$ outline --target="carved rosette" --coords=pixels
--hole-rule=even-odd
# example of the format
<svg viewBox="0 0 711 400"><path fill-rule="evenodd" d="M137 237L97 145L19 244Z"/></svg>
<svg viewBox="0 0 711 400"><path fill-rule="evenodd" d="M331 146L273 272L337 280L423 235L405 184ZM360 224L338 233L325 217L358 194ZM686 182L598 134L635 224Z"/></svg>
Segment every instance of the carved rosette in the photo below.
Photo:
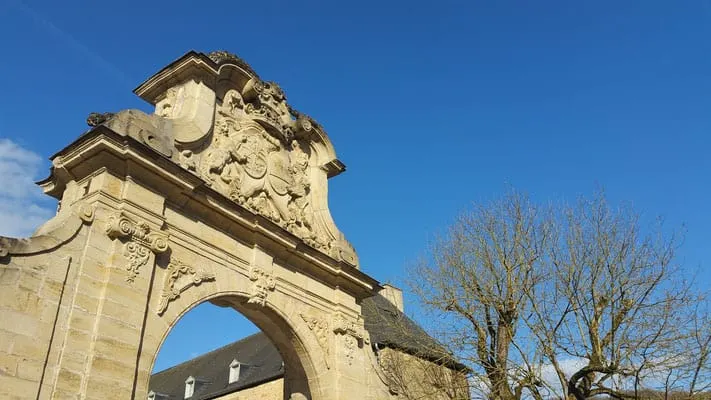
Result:
<svg viewBox="0 0 711 400"><path fill-rule="evenodd" d="M198 271L193 267L177 260L173 260L168 266L166 275L157 312L158 315L162 315L167 308L169 303L179 297L181 293L193 286L198 286L203 282L216 280L214 274L202 271Z"/></svg>
<svg viewBox="0 0 711 400"><path fill-rule="evenodd" d="M149 261L151 252L157 254L165 252L168 248L168 234L161 232L152 230L147 222L133 220L123 213L119 213L108 218L106 230L107 235L112 238L117 238L125 242L123 254L128 261L125 267L127 274L126 281L130 283L134 282L142 267Z"/></svg>
<svg viewBox="0 0 711 400"><path fill-rule="evenodd" d="M265 307L268 294L276 288L276 283L272 273L264 270L258 267L252 267L250 271L249 278L252 282L252 291L247 303L252 304L257 304Z"/></svg>
<svg viewBox="0 0 711 400"><path fill-rule="evenodd" d="M325 363L327 368L330 369L330 365L328 359L330 355L329 342L329 338L330 330L328 321L312 316L301 313L299 314L311 331L312 331L325 355Z"/></svg>

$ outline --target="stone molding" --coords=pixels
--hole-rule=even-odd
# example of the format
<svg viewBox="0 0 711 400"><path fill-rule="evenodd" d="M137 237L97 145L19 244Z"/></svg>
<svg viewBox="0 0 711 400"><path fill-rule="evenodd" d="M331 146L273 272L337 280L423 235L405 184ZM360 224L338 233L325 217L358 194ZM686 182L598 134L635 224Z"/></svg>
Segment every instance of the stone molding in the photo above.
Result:
<svg viewBox="0 0 711 400"><path fill-rule="evenodd" d="M208 186L198 176L163 158L156 159L154 153L133 138L125 138L123 134L102 125L84 135L53 158L52 175L40 183L46 192L57 199L61 198L69 183L86 179L93 171L79 167L88 163L107 166L102 168L122 180L129 162L141 167L132 172L140 182L151 183L148 189L160 193L169 193L174 200L180 203L198 199L201 205L193 211L207 224L213 226L229 223L237 229L245 229L254 233L258 244L278 252L287 251L289 257L293 256L294 265L322 276L328 281L360 299L371 295L373 288L377 287L377 280L346 263L315 249L302 245L301 240L276 226L235 205ZM121 199L102 190L102 195L108 195L108 207L116 211ZM157 177L163 178L168 176L172 179L152 180ZM74 171L70 176L61 171Z"/></svg>
<svg viewBox="0 0 711 400"><path fill-rule="evenodd" d="M153 230L147 222L140 220L135 220L129 217L124 212L120 212L109 217L106 228L106 234L113 239L117 238L123 241L123 254L128 261L124 268L127 272L126 281L130 283L134 282L140 271L140 268L147 264L150 257L150 253L159 254L168 250L168 234L163 232Z"/></svg>
<svg viewBox="0 0 711 400"><path fill-rule="evenodd" d="M197 270L193 267L178 260L173 260L168 265L159 303L156 313L161 316L166 310L170 302L178 298L181 293L194 286L199 286L201 283L215 280L215 274Z"/></svg>
<svg viewBox="0 0 711 400"><path fill-rule="evenodd" d="M60 214L38 230L40 234L27 238L18 238L0 237L0 260L13 255L29 255L52 250L67 242L76 235L83 225L92 223L94 219L94 210L93 206L86 204L79 204L74 206L70 213Z"/></svg>

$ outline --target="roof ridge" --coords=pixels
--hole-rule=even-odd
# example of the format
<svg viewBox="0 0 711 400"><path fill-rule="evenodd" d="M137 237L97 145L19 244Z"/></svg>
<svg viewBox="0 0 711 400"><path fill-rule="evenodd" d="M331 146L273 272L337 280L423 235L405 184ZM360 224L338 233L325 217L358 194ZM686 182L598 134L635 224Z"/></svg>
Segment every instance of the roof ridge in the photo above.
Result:
<svg viewBox="0 0 711 400"><path fill-rule="evenodd" d="M171 370L192 362L196 360L204 358L209 356L214 353L218 352L226 348L240 343L257 336L267 336L261 330L253 334L229 343L220 347L199 355L197 357L191 358L180 363L159 371L152 373L151 376L157 375ZM270 339L267 337L270 343L272 343Z"/></svg>

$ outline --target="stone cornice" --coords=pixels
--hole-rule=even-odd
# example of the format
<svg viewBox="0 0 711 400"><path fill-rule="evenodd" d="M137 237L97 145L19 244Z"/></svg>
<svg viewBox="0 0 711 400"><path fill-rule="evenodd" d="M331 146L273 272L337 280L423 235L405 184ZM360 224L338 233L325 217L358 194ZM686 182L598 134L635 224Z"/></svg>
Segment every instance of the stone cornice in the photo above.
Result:
<svg viewBox="0 0 711 400"><path fill-rule="evenodd" d="M68 179L79 180L94 173L96 169L102 168L119 177L128 176L155 191L162 194L170 201L178 203L198 213L200 218L207 224L228 228L235 232L241 232L239 236L242 240L251 241L269 249L279 258L313 276L354 295L358 299L371 296L379 286L376 280L345 262L336 259L306 245L297 237L263 216L258 215L235 203L207 185L198 177L154 151L147 145L130 136L123 136L102 125L80 137L54 157L51 176L39 183L49 195L60 198Z"/></svg>

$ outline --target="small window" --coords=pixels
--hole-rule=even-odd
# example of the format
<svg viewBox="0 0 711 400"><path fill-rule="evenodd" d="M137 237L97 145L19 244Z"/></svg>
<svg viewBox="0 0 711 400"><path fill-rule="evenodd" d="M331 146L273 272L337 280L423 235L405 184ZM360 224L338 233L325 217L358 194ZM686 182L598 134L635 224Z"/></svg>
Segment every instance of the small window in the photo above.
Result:
<svg viewBox="0 0 711 400"><path fill-rule="evenodd" d="M235 359L230 363L229 368L229 382L230 384L238 381L239 379L241 367L241 363L236 359Z"/></svg>
<svg viewBox="0 0 711 400"><path fill-rule="evenodd" d="M184 398L187 399L193 396L195 389L195 379L193 376L189 376L185 382L185 394Z"/></svg>
<svg viewBox="0 0 711 400"><path fill-rule="evenodd" d="M156 392L152 390L148 393L148 400L165 400L169 399L169 395L162 393Z"/></svg>

